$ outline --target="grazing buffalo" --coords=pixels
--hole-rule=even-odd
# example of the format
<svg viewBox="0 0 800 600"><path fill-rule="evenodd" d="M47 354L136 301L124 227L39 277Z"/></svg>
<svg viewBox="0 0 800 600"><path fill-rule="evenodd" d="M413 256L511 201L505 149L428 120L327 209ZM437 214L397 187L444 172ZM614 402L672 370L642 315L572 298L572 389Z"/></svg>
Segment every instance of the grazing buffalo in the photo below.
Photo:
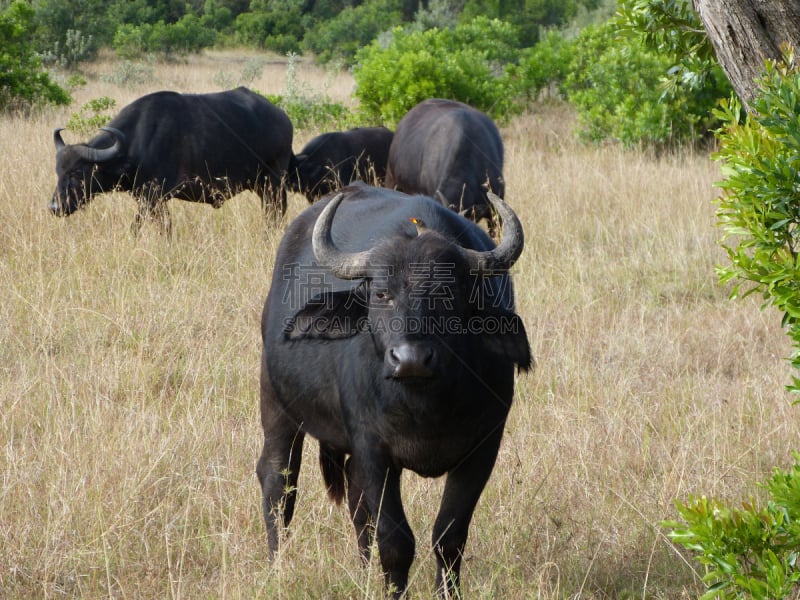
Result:
<svg viewBox="0 0 800 600"><path fill-rule="evenodd" d="M256 93L242 87L231 91L206 94L182 94L166 91L146 95L129 104L95 137L86 144L65 145L59 129L55 130L57 186L50 204L51 211L57 215L70 215L87 203L96 194L117 189L131 192L140 204L133 229L138 230L144 217L160 216L166 231L171 227L165 203L169 197L220 206L227 198L247 188L261 196L265 209L284 213L286 206L286 193L283 183L292 153L293 127L286 113Z"/></svg>
<svg viewBox="0 0 800 600"><path fill-rule="evenodd" d="M256 468L262 491L269 550L274 553L279 545L280 519L286 527L292 519L304 436L318 439L323 477L331 498L339 503L346 494L362 558L367 562L374 530L387 586L395 597L404 593L416 545L402 506L400 488L401 471L406 468L428 478L447 474L442 502L433 529L433 547L437 562L437 586L442 595L456 593L462 556L473 511L492 470L514 394L515 366L528 371L532 361L524 325L514 310L509 269L523 249L523 230L514 212L494 194L489 197L503 220L503 237L497 248L481 228L425 196L414 196L358 183L309 207L289 225L278 251L271 286L262 314L261 415L265 444Z"/></svg>
<svg viewBox="0 0 800 600"><path fill-rule="evenodd" d="M356 128L341 132L328 132L313 138L290 163L289 172L289 181L293 188L306 196L309 202L313 202L325 195L358 180L381 185L385 177L388 155L393 136L393 132L384 126Z"/></svg>
<svg viewBox="0 0 800 600"><path fill-rule="evenodd" d="M504 197L504 184L502 175L504 150L500 133L492 120L482 112L460 102L440 99L428 99L415 106L399 122L390 148L385 186L411 194L424 194L434 197L444 205L476 222L486 218L491 232L495 225L487 198L488 191Z"/></svg>

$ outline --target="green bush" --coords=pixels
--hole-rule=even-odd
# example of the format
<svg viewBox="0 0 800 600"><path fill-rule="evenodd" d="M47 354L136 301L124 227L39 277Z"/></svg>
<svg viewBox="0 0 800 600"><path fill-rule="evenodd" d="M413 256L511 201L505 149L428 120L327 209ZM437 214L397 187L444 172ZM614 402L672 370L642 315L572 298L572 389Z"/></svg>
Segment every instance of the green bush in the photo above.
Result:
<svg viewBox="0 0 800 600"><path fill-rule="evenodd" d="M710 105L697 99L689 88L667 95L664 83L667 72L673 65L672 58L645 47L640 36L618 35L618 27L613 20L599 26L591 26L581 31L575 42L573 60L563 86L570 100L577 109L582 137L594 141L609 139L617 140L628 146L642 144L660 147L693 142L707 134Z"/></svg>
<svg viewBox="0 0 800 600"><path fill-rule="evenodd" d="M356 85L355 94L367 118L393 125L411 108L426 98L439 97L460 100L488 113L496 119L505 120L519 108L515 101L515 88L504 65L517 57L517 42L514 28L505 22L479 17L470 22L451 29L432 29L425 31L410 31L395 27L390 44L386 48L376 41L358 52L354 74Z"/></svg>
<svg viewBox="0 0 800 600"><path fill-rule="evenodd" d="M397 0L379 0L352 7L347 7L332 19L320 22L306 34L303 40L304 48L314 53L319 61L323 63L340 60L351 65L358 50L373 41L381 33L389 29L401 20L401 2Z"/></svg>
<svg viewBox="0 0 800 600"><path fill-rule="evenodd" d="M268 95L267 98L286 112L296 130L309 129L321 129L342 130L356 126L355 117L351 111L341 103L333 101L325 97L290 97L279 95Z"/></svg>
<svg viewBox="0 0 800 600"><path fill-rule="evenodd" d="M238 15L234 23L235 38L239 43L260 48L273 50L280 53L299 52L302 39L306 29L307 21L302 12L303 5L300 0L290 0L282 3L251 2L251 11Z"/></svg>
<svg viewBox="0 0 800 600"><path fill-rule="evenodd" d="M549 31L540 42L531 48L524 49L521 53L518 66L513 69L514 78L520 94L529 101L534 101L538 99L542 92L552 88L560 95L565 95L562 89L563 83L569 71L576 49L575 45L557 31Z"/></svg>
<svg viewBox="0 0 800 600"><path fill-rule="evenodd" d="M113 27L109 19L105 0L38 0L29 3L35 8L35 29L32 33L33 42L39 54L49 54L70 59L69 53L77 51L82 55L77 60L85 60L95 57L98 48L110 43Z"/></svg>
<svg viewBox="0 0 800 600"><path fill-rule="evenodd" d="M768 63L750 114L746 114L736 99L725 102L715 113L724 125L716 133L721 146L714 156L720 162L724 179L717 184L723 192L718 202L717 215L724 234L721 243L727 252L730 264L716 268L722 283L735 282L730 296L735 297L757 292L771 305L783 312L785 325L794 345L792 363L795 369L800 368L800 211L800 188L797 183L800 169L800 74L786 66ZM782 598L795 596L800 579L800 454L794 453L794 467L787 471L776 469L765 485L770 497L765 507L759 507L753 502L733 510L720 501L699 497L676 505L683 521L666 522L670 538L695 553L696 560L705 566L708 591L702 598ZM795 376L790 390L800 392L800 380ZM793 55L786 55L785 64L795 64Z"/></svg>
<svg viewBox="0 0 800 600"><path fill-rule="evenodd" d="M113 72L102 74L99 80L112 83L121 87L134 88L156 80L155 69L152 64L144 64L125 59L115 63Z"/></svg>
<svg viewBox="0 0 800 600"><path fill-rule="evenodd" d="M40 53L43 64L52 65L66 69L72 68L80 62L88 60L96 53L93 44L93 40L91 35L86 36L79 31L75 30L67 30L66 35L66 39L62 45L57 40L52 47Z"/></svg>
<svg viewBox="0 0 800 600"><path fill-rule="evenodd" d="M34 28L34 10L27 2L16 0L0 12L0 111L27 108L33 105L46 103L67 104L71 101L69 94L52 80L42 67L31 41L31 35Z"/></svg>
<svg viewBox="0 0 800 600"><path fill-rule="evenodd" d="M722 282L736 281L731 296L744 296L756 292L783 313L783 322L794 345L792 364L796 370L800 368L800 223L800 112L800 74L769 63L766 75L760 82L759 95L752 105L752 113L746 116L739 102L733 99L715 112L725 125L717 133L721 147L714 157L721 162L724 178L718 185L722 190L717 212L724 234L722 242L731 264L717 268ZM793 391L800 392L800 379L794 376ZM795 59L788 56L788 65Z"/></svg>
<svg viewBox="0 0 800 600"><path fill-rule="evenodd" d="M632 36L650 50L669 59L671 65L662 76L663 99L678 106L685 105L686 112L696 120L693 129L703 135L709 134L720 124L712 112L721 99L728 98L734 91L716 59L713 48L694 9L690 0L621 0L615 21L622 35Z"/></svg>
<svg viewBox="0 0 800 600"><path fill-rule="evenodd" d="M174 55L183 55L199 51L214 44L216 37L216 32L212 29L205 27L199 17L191 13L185 15L175 23L171 24L160 21L154 24L145 23L140 25L124 24L117 29L113 42L113 46L117 54L122 58L130 59L138 57L145 53L156 53L168 58Z"/></svg>
<svg viewBox="0 0 800 600"><path fill-rule="evenodd" d="M676 507L683 521L667 521L662 524L672 530L667 534L671 540L696 553L695 558L705 569L703 580L708 589L700 600L739 598L774 599L790 597L795 593L800 579L800 565L798 561L800 544L800 454L794 453L794 467L786 471L775 469L772 477L765 484L769 497L765 507L753 502L745 503L740 509L730 508L723 502L703 496L690 498L686 503L676 502Z"/></svg>
<svg viewBox="0 0 800 600"><path fill-rule="evenodd" d="M79 112L72 114L66 127L70 130L84 135L88 135L94 133L98 129L106 125L113 117L113 112L116 105L116 101L106 96L90 100L82 105Z"/></svg>
<svg viewBox="0 0 800 600"><path fill-rule="evenodd" d="M588 9L594 9L600 3L596 0L505 0L501 3L494 0L465 0L461 20L469 20L480 15L505 20L514 24L523 47L531 47L538 42L541 28L563 26L578 14L579 8Z"/></svg>

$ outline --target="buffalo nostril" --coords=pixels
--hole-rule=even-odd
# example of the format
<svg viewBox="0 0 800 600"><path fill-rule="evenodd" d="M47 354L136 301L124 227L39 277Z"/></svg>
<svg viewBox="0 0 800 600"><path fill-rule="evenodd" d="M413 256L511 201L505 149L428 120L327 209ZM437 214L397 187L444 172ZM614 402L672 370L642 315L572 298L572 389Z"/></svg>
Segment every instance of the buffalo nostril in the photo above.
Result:
<svg viewBox="0 0 800 600"><path fill-rule="evenodd" d="M386 361L388 369L388 376L395 378L416 377L430 377L434 375L435 352L430 346L419 344L402 344L388 349L386 355Z"/></svg>
<svg viewBox="0 0 800 600"><path fill-rule="evenodd" d="M423 360L424 364L424 365L429 366L431 365L433 361L434 353L432 348L427 348L424 354Z"/></svg>
<svg viewBox="0 0 800 600"><path fill-rule="evenodd" d="M396 367L401 361L401 360L396 351L395 348L390 348L388 352L388 357L390 365Z"/></svg>

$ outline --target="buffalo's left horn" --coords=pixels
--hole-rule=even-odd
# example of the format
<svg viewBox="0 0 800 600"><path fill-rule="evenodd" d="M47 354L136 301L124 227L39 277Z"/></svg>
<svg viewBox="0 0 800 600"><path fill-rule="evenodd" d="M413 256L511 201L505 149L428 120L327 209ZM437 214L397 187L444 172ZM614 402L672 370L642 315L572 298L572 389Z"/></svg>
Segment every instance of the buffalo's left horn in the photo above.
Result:
<svg viewBox="0 0 800 600"><path fill-rule="evenodd" d="M53 133L55 146L57 152L65 147L66 145L62 137L60 132L66 128L60 127L55 129Z"/></svg>
<svg viewBox="0 0 800 600"><path fill-rule="evenodd" d="M312 235L312 246L314 255L320 265L329 268L334 275L341 279L356 279L366 276L369 264L370 251L364 251L352 253L344 253L336 247L332 239L331 230L334 215L344 197L344 193L339 193L332 199L317 218Z"/></svg>
<svg viewBox="0 0 800 600"><path fill-rule="evenodd" d="M524 234L522 226L515 212L500 198L492 192L488 192L489 201L498 214L503 225L503 235L499 245L494 249L487 251L477 251L464 248L460 248L474 274L481 276L489 276L496 275L500 271L508 270L518 259L524 246Z"/></svg>
<svg viewBox="0 0 800 600"><path fill-rule="evenodd" d="M118 157L124 150L125 146L126 136L120 130L110 127L103 127L102 130L111 134L114 139L114 143L110 147L104 148L95 148L82 144L75 147L81 157L87 161L96 162L104 162Z"/></svg>

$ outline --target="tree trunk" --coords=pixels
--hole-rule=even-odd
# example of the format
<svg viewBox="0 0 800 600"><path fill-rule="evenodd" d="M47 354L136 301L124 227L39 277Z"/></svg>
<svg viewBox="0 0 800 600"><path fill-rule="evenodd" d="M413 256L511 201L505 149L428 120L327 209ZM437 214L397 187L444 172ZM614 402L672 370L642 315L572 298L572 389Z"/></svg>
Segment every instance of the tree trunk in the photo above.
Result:
<svg viewBox="0 0 800 600"><path fill-rule="evenodd" d="M757 78L764 73L764 63L766 59L781 59L783 44L791 44L800 54L800 0L692 0L695 9L714 48L718 60L739 97L747 107L755 95Z"/></svg>

